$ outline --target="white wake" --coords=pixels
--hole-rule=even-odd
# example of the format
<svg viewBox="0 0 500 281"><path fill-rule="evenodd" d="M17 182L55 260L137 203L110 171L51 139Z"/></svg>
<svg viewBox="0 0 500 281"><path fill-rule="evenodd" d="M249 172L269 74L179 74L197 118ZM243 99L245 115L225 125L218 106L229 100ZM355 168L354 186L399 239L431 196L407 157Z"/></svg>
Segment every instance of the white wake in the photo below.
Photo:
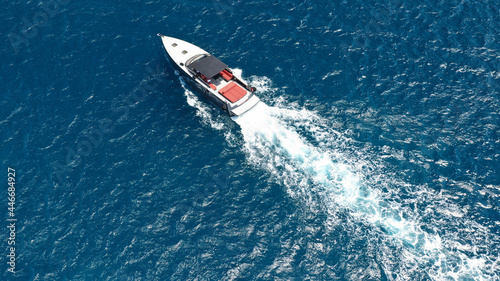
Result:
<svg viewBox="0 0 500 281"><path fill-rule="evenodd" d="M377 186L372 187L367 184L362 170L349 165L346 155L331 148L325 149L312 145L298 133L300 125L296 127L287 124L286 120L294 119L300 122L318 122L319 117L312 113L285 110L262 103L242 116L232 119L240 125L245 143L245 149L251 162L265 169L287 187L287 191L291 196L306 201L307 205L313 207L319 204L326 206L326 211L333 211L340 207L344 209L357 219L381 229L385 233L396 243L401 243L405 246L403 262L431 265L427 273L436 280L472 278L476 280L488 280L499 265L485 257L469 257L467 248L459 243L450 248L445 246L440 235L425 232L415 213L411 212L414 217L406 218L408 213L401 204L386 201L381 195ZM317 126L310 124L309 129L316 127L316 133L325 137ZM331 138L341 138L338 133L331 131ZM447 241L448 246L454 244Z"/></svg>
<svg viewBox="0 0 500 281"><path fill-rule="evenodd" d="M398 279L406 279L404 270L417 271L424 269L435 280L485 280L498 279L499 258L475 253L481 249L473 245L468 245L453 234L442 237L438 231L428 232L428 224L422 222L421 210L409 208L405 203L393 198L398 188L411 190L410 194L414 196L410 201L431 200L447 204L446 198L437 198L435 194L424 187L412 187L386 176L372 159L377 156L363 155L363 152L353 152L349 145L349 139L342 134L328 127L328 122L313 112L303 109L288 109L269 106L262 102L243 115L232 119L240 126L244 141L244 148L250 162L259 168L265 169L279 182L283 185L290 196L301 201L313 211L324 211L332 216L340 209L360 222L368 224L387 237L389 242L403 247L403 256L399 257L399 266L405 263L405 269L395 269L388 265L383 269L390 273L397 270ZM207 104L200 101L195 95L185 88L189 104L197 108L199 116L212 127L222 131L223 123L214 121L214 117L207 108ZM491 235L484 227L462 218L459 226L468 225L464 232L473 231L486 243ZM257 86L259 92L277 91L269 86L270 82L268 78L251 77L253 86ZM234 138L232 133L228 132L225 139ZM447 205L451 213L457 206ZM278 98L274 98L275 103L284 103ZM431 226L438 229L447 225Z"/></svg>

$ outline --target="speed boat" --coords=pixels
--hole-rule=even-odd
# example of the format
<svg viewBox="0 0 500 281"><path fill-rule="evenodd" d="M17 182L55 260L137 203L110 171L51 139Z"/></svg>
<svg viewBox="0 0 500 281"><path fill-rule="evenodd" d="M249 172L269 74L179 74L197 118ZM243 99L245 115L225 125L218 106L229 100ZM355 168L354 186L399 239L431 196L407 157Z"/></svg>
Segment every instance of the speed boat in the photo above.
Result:
<svg viewBox="0 0 500 281"><path fill-rule="evenodd" d="M199 47L185 41L160 34L157 35L161 37L165 49L171 62L176 70L185 78L187 82L201 94L215 105L223 110L230 116L240 116L258 104L260 100L255 94L255 88L252 87L236 74L224 63L214 56Z"/></svg>

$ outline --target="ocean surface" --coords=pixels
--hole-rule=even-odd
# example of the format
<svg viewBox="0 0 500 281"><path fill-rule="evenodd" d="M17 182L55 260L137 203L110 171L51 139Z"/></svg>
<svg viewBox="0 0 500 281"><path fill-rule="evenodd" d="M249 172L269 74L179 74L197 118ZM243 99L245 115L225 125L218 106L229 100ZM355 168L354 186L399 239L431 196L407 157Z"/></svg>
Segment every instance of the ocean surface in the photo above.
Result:
<svg viewBox="0 0 500 281"><path fill-rule="evenodd" d="M0 137L1 183L0 280L500 280L500 1L474 0L251 1L84 1L5 1L0 18ZM231 118L191 90L170 65L157 32L190 42L216 55L255 87L262 103L241 117ZM15 194L8 195L8 169L15 170ZM14 272L8 271L12 245L15 253ZM15 209L7 203L14 197ZM7 228L14 218L15 229Z"/></svg>

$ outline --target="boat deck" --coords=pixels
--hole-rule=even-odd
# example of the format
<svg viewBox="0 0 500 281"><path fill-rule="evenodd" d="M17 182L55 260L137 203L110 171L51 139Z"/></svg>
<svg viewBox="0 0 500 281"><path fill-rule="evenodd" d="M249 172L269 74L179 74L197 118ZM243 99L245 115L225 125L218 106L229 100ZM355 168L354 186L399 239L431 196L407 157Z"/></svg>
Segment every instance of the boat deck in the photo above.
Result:
<svg viewBox="0 0 500 281"><path fill-rule="evenodd" d="M221 99L225 99L234 104L243 98L249 92L237 82L233 80L227 79L229 76L221 74L209 79L204 81ZM231 73L231 79L233 76Z"/></svg>

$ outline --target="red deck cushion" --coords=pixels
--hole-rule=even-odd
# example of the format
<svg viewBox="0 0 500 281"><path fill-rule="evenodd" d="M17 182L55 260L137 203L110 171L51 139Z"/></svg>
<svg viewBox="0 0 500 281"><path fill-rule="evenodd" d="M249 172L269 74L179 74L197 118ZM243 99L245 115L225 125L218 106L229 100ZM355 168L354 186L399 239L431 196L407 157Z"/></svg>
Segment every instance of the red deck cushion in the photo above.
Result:
<svg viewBox="0 0 500 281"><path fill-rule="evenodd" d="M232 82L227 85L221 89L220 88L219 93L229 100L229 101L233 103L237 101L246 95L247 91L238 85L234 82Z"/></svg>
<svg viewBox="0 0 500 281"><path fill-rule="evenodd" d="M231 73L224 69L224 71L223 69L220 73L223 78L227 81L231 80L233 77L233 75Z"/></svg>

